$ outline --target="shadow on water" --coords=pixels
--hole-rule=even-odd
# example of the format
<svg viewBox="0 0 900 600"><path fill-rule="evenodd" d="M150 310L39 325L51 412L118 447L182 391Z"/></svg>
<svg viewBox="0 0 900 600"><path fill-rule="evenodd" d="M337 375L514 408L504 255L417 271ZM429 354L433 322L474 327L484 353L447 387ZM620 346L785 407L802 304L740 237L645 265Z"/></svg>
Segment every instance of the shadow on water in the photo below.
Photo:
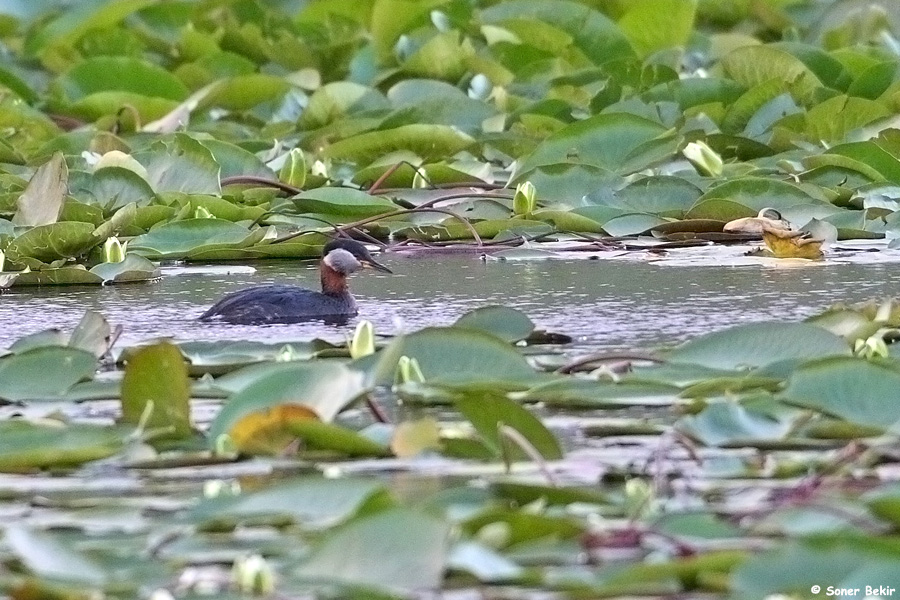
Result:
<svg viewBox="0 0 900 600"><path fill-rule="evenodd" d="M387 254L381 258L396 274L392 276L362 274L353 278L352 289L358 300L361 317L373 321L378 332L389 333L451 323L466 311L487 304L502 304L524 310L541 328L570 334L577 340L571 350L587 350L646 347L680 341L701 333L741 322L774 319L795 320L814 313L833 303L861 301L896 294L893 278L900 273L900 264L837 264L798 269L778 269L754 267L681 267L617 261L557 260L534 262L484 262L477 257L454 255L411 257ZM287 282L318 289L318 272L314 264L282 261L259 264L256 273L170 275L155 284L100 287L27 288L11 290L0 296L0 348L23 335L51 327L72 328L86 309L100 310L111 322L126 327L122 342L128 344L163 335L181 340L246 339L272 342L320 337L339 342L355 325L356 319L341 327L317 322L284 325L238 326L197 322L197 316L224 294L252 285Z"/></svg>

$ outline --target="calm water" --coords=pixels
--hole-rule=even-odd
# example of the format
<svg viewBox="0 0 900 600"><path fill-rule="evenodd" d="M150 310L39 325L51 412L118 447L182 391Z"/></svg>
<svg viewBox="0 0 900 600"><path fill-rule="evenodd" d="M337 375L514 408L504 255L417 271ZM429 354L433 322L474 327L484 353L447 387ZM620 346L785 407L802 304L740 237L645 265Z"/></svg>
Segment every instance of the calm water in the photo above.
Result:
<svg viewBox="0 0 900 600"><path fill-rule="evenodd" d="M699 333L741 322L770 319L797 319L814 313L837 301L850 302L895 295L900 274L900 264L833 264L803 269L776 269L753 266L682 267L629 261L557 260L529 262L483 261L476 256L446 256L412 257L390 254L380 257L397 275L391 276L361 273L351 283L360 305L360 315L374 322L379 333L395 333L400 328L412 330L428 325L449 324L466 311L487 304L503 304L524 310L542 328L575 336L575 351L613 348L645 348L686 339ZM321 337L339 341L355 324L339 327L313 323L256 327L201 324L195 318L221 295L246 286L276 282L318 287L318 273L314 264L279 261L257 265L256 273L180 273L175 269L158 283L101 287L27 288L12 290L0 296L0 348L23 335L54 326L71 329L86 309L100 310L111 323L124 325L124 344L162 336L183 340L204 339L247 339L281 341Z"/></svg>

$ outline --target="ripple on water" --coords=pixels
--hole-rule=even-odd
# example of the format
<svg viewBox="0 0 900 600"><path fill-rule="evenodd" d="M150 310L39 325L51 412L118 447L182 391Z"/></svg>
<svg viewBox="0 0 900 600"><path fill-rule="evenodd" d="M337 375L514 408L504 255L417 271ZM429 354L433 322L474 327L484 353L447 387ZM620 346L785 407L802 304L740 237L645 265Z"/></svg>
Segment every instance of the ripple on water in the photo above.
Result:
<svg viewBox="0 0 900 600"><path fill-rule="evenodd" d="M503 304L524 310L542 328L567 333L577 339L571 351L646 347L681 341L698 334L742 322L773 319L796 320L815 313L835 302L851 302L889 296L896 293L890 279L900 273L900 264L840 264L819 266L812 270L747 267L675 267L636 262L565 260L534 262L483 262L476 257L452 255L411 258L389 254L383 259L398 275L388 276L361 274L352 281L362 317L373 321L378 332L389 333L451 323L466 311L488 304ZM248 286L277 282L317 287L318 275L314 265L280 261L257 265L257 272L201 274L188 272L163 278L159 283L101 287L29 288L11 290L0 297L0 347L26 334L54 326L71 329L86 309L99 310L113 323L126 327L121 343L129 344L156 337L171 337L179 340L246 339L276 342L318 337L341 342L356 323L340 327L315 323L261 326L240 326L200 323L195 318L223 294Z"/></svg>

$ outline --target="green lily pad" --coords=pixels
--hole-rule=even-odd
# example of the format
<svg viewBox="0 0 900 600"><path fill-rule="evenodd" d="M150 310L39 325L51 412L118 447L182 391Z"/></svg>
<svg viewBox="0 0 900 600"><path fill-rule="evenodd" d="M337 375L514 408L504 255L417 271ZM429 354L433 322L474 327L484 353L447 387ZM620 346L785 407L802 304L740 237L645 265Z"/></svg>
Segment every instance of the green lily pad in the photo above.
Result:
<svg viewBox="0 0 900 600"><path fill-rule="evenodd" d="M368 132L346 138L328 145L323 151L323 156L336 160L351 162L358 164L368 164L383 155L400 150L408 150L427 160L445 159L471 146L474 142L473 138L451 127L442 125L412 124L388 130Z"/></svg>
<svg viewBox="0 0 900 600"><path fill-rule="evenodd" d="M342 478L332 480L316 477L308 477L290 480L255 491L233 496L223 496L204 499L189 514L189 520L203 525L208 529L231 527L240 522L268 517L287 517L307 529L322 529L335 526L354 516L366 504L384 504L389 502L385 488L374 479Z"/></svg>
<svg viewBox="0 0 900 600"><path fill-rule="evenodd" d="M454 405L469 421L487 445L494 450L497 456L501 456L508 460L524 460L533 458L512 439L504 435L503 428L508 427L515 430L546 460L554 460L563 458L562 450L557 440L541 421L517 403L501 396L470 394L458 400Z"/></svg>
<svg viewBox="0 0 900 600"><path fill-rule="evenodd" d="M36 170L18 201L18 209L12 219L13 224L24 226L35 226L52 224L59 220L67 190L68 171L63 154L57 151L50 159Z"/></svg>
<svg viewBox="0 0 900 600"><path fill-rule="evenodd" d="M77 583L101 587L111 579L110 573L97 563L84 554L68 546L54 536L47 533L39 532L20 526L11 526L6 529L4 539L12 551L31 573L39 577L51 580Z"/></svg>
<svg viewBox="0 0 900 600"><path fill-rule="evenodd" d="M149 184L155 192L179 192L217 195L221 193L219 180L221 167L212 154L202 143L185 134L175 134L172 138L164 139L152 144L149 149L135 154L134 158L140 162L147 170Z"/></svg>
<svg viewBox="0 0 900 600"><path fill-rule="evenodd" d="M487 23L501 25L506 21L513 19L530 19L549 24L571 35L575 46L596 64L601 64L606 61L633 56L634 52L626 35L612 20L600 11L580 3L564 0L513 0L495 4L484 10L480 17Z"/></svg>
<svg viewBox="0 0 900 600"><path fill-rule="evenodd" d="M882 364L849 357L834 357L812 362L795 369L782 396L792 403L811 408L842 418L857 424L888 428L895 427L900 419L900 409L895 401L895 391L900 383L900 371L891 364Z"/></svg>
<svg viewBox="0 0 900 600"><path fill-rule="evenodd" d="M821 86L819 79L802 61L781 50L766 46L746 46L732 51L723 59L722 64L726 72L734 80L748 88L773 79L783 81L786 87L794 91L800 100L805 100L811 95L815 88Z"/></svg>
<svg viewBox="0 0 900 600"><path fill-rule="evenodd" d="M534 323L522 312L505 306L485 306L466 313L457 320L454 327L484 331L510 343L519 341L528 337L534 329Z"/></svg>
<svg viewBox="0 0 900 600"><path fill-rule="evenodd" d="M222 219L199 218L166 223L156 227L148 233L134 238L129 245L129 250L150 258L180 258L203 247L214 245L228 247L242 248L254 244L254 233L245 227Z"/></svg>
<svg viewBox="0 0 900 600"><path fill-rule="evenodd" d="M344 81L328 83L317 90L310 98L309 102L300 119L299 126L307 130L323 127L344 116L363 111L385 109L389 108L390 104L383 94L372 88L352 82Z"/></svg>
<svg viewBox="0 0 900 600"><path fill-rule="evenodd" d="M331 363L298 362L272 372L242 388L228 400L211 424L208 432L210 443L214 445L220 436L227 433L244 417L253 413L265 411L285 404L298 405L308 408L322 421L330 422L338 412L360 396L366 390L363 386L363 374L339 364Z"/></svg>
<svg viewBox="0 0 900 600"><path fill-rule="evenodd" d="M153 199L155 195L148 182L132 170L118 166L110 166L98 169L92 173L74 171L70 173L69 184L69 192L75 197L85 202L97 204L107 211L115 210L132 202L140 206L145 206Z"/></svg>
<svg viewBox="0 0 900 600"><path fill-rule="evenodd" d="M274 361L288 353L295 360L304 360L312 358L319 351L335 347L322 340L289 342L269 344L264 342L216 340L218 341L205 341L187 342L179 344L179 349L189 362L191 374L196 376L205 373L220 375L248 365L264 362Z"/></svg>
<svg viewBox="0 0 900 600"><path fill-rule="evenodd" d="M478 382L495 382L516 387L527 387L528 383L541 378L540 374L534 371L523 356L503 340L482 331L455 327L442 328L429 328L398 338L382 352L389 352L398 358L403 355L416 359L427 382L463 386Z"/></svg>
<svg viewBox="0 0 900 600"><path fill-rule="evenodd" d="M150 97L157 97L175 101L180 101L187 97L188 91L183 83L163 68L135 58L112 56L101 56L82 61L58 79L55 83L69 102L76 102L98 92L111 91L123 91Z"/></svg>
<svg viewBox="0 0 900 600"><path fill-rule="evenodd" d="M286 425L286 429L297 437L305 450L330 452L340 456L355 457L383 457L392 454L388 448L350 429L314 419L305 419L290 422Z"/></svg>
<svg viewBox="0 0 900 600"><path fill-rule="evenodd" d="M817 201L808 194L806 190L794 184L781 181L756 177L745 177L726 182L709 189L704 195L699 198L686 217L691 218L709 218L723 220L731 219L699 210L705 203L712 200L718 200L736 203L747 208L751 214L742 213L742 216L755 216L762 208L771 207L781 210L799 204L813 204Z"/></svg>
<svg viewBox="0 0 900 600"><path fill-rule="evenodd" d="M159 278L161 274L159 269L149 260L136 254L128 254L123 261L114 263L101 263L91 268L89 272L97 276L102 284L111 283L144 282Z"/></svg>
<svg viewBox="0 0 900 600"><path fill-rule="evenodd" d="M692 33L697 5L697 1L667 0L650 0L632 5L619 22L619 27L628 38L640 57L645 57L656 51L685 45Z"/></svg>
<svg viewBox="0 0 900 600"><path fill-rule="evenodd" d="M324 541L299 568L295 574L302 578L320 582L330 582L406 591L436 589L440 587L447 559L450 525L436 517L408 509L397 508L354 521L328 536Z"/></svg>
<svg viewBox="0 0 900 600"><path fill-rule="evenodd" d="M678 363L690 363L712 368L731 370L741 368L760 367L785 360L810 359L828 356L850 355L850 349L843 339L819 327L803 323L787 323L764 322L740 325L696 338L671 351L668 357L670 361Z"/></svg>
<svg viewBox="0 0 900 600"><path fill-rule="evenodd" d="M361 191L348 188L332 188L325 187L304 192L292 198L294 204L299 212L332 215L342 218L359 219L395 211L401 208L388 199L380 196L373 196Z"/></svg>
<svg viewBox="0 0 900 600"><path fill-rule="evenodd" d="M726 446L730 447L752 445L761 441L779 441L791 430L792 422L785 420L776 420L769 416L747 409L733 402L722 402L709 405L703 411L696 415L684 417L676 423L676 428L682 432L708 446Z"/></svg>
<svg viewBox="0 0 900 600"><path fill-rule="evenodd" d="M103 241L94 235L95 226L91 223L77 222L72 221L55 223L33 227L12 240L6 250L7 258L13 262L22 263L39 269L41 263L50 263L59 259L75 257L81 255Z"/></svg>
<svg viewBox="0 0 900 600"><path fill-rule="evenodd" d="M529 155L522 160L519 171L524 173L543 165L559 163L581 163L614 171L623 164L631 152L644 143L659 136L665 132L665 128L657 123L634 115L618 113L597 115L585 120L574 123L547 138Z"/></svg>
<svg viewBox="0 0 900 600"><path fill-rule="evenodd" d="M871 535L855 536L843 533L836 535L824 536L807 541L794 541L751 558L738 567L732 575L732 586L737 598L745 599L766 597L777 593L792 593L797 590L808 591L814 586L825 592L828 588L851 590L856 589L864 590L866 585L878 587L883 585L897 589L900 584L900 564L895 549L879 544L873 544ZM848 598L855 594L841 594Z"/></svg>
<svg viewBox="0 0 900 600"><path fill-rule="evenodd" d="M90 353L74 348L52 347L42 347L26 352L0 358L0 398L11 401L29 401L61 399L67 390L80 381L91 378L98 366L96 358ZM48 377L47 373L53 373L53 377Z"/></svg>
<svg viewBox="0 0 900 600"><path fill-rule="evenodd" d="M617 408L631 406L666 406L679 403L680 388L660 383L634 382L613 383L571 378L553 380L530 388L525 392L515 396L518 400L530 402L540 402L560 407L579 408Z"/></svg>
<svg viewBox="0 0 900 600"><path fill-rule="evenodd" d="M20 472L46 468L71 468L90 461L106 458L115 454L123 448L128 434L121 429L88 424L68 424L50 421L36 422L14 419L0 422L0 472Z"/></svg>
<svg viewBox="0 0 900 600"><path fill-rule="evenodd" d="M167 438L188 438L193 432L190 411L190 385L183 357L177 346L167 342L161 342L140 349L128 358L122 385L122 421L133 425L144 424L148 427L166 431ZM149 410L149 417L145 414Z"/></svg>
<svg viewBox="0 0 900 600"><path fill-rule="evenodd" d="M219 107L230 110L241 111L250 109L264 102L280 99L290 90L290 84L283 78L261 73L250 73L232 77L216 83L199 103L200 108Z"/></svg>

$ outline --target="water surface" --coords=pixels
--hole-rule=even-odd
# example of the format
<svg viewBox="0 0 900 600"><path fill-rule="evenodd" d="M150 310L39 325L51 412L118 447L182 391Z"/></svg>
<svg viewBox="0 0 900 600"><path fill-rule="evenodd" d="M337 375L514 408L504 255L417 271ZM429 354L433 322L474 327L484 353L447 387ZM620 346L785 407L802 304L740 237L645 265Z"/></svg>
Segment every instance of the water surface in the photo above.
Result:
<svg viewBox="0 0 900 600"><path fill-rule="evenodd" d="M393 276L365 272L353 278L352 287L360 306L360 316L373 321L380 334L451 323L467 310L488 304L502 304L523 310L542 328L575 336L572 351L650 347L681 341L701 333L742 322L772 319L795 320L815 313L836 302L852 302L896 295L900 263L864 264L826 264L810 268L777 269L754 266L676 266L634 261L605 260L483 261L476 255L406 256L390 253L379 258L397 273ZM256 273L180 273L173 269L158 283L97 287L58 287L13 289L0 296L0 348L23 335L51 327L72 328L86 309L101 311L111 323L125 326L121 345L163 336L184 340L209 339L247 339L274 342L320 337L340 341L354 326L355 320L343 327L314 323L247 327L197 322L197 315L224 294L247 286L279 282L318 288L318 272L312 262L272 261L256 264Z"/></svg>

